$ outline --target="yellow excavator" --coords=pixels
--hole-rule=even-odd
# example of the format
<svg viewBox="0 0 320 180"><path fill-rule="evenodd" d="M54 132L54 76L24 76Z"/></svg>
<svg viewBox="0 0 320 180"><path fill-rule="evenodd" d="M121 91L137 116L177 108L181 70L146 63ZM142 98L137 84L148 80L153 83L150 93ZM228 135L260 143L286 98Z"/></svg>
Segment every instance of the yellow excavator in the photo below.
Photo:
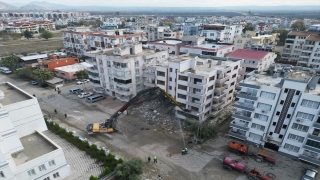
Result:
<svg viewBox="0 0 320 180"><path fill-rule="evenodd" d="M89 124L86 129L88 134L103 133L109 133L114 132L115 128L116 128L117 118L127 109L134 103L136 102L143 97L151 92L158 90L159 90L167 97L177 106L182 110L186 112L188 112L190 111L184 108L169 94L165 92L165 91L158 87L152 87L154 88L149 88L141 91L134 97L131 99L115 113L109 118L111 119L107 119L106 122Z"/></svg>

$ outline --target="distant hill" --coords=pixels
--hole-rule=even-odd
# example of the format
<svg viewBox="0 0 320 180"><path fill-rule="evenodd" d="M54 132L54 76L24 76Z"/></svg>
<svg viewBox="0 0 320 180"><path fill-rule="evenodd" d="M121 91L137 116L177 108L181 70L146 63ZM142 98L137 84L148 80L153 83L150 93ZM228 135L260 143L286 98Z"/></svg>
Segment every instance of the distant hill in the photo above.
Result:
<svg viewBox="0 0 320 180"><path fill-rule="evenodd" d="M70 9L73 8L62 4L57 4L44 1L34 1L27 4L28 5L35 5L51 9Z"/></svg>
<svg viewBox="0 0 320 180"><path fill-rule="evenodd" d="M19 9L15 6L13 6L4 2L1 2L0 0L0 10L10 10Z"/></svg>
<svg viewBox="0 0 320 180"><path fill-rule="evenodd" d="M49 8L45 7L32 4L30 4L20 7L20 10L49 10Z"/></svg>

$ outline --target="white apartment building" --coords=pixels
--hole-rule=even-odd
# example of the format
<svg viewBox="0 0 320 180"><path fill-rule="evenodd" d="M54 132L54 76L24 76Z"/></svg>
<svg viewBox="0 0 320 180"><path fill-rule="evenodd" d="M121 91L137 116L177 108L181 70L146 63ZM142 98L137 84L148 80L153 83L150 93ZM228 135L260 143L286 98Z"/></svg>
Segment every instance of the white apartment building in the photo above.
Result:
<svg viewBox="0 0 320 180"><path fill-rule="evenodd" d="M320 35L315 32L306 32L292 31L288 34L282 54L281 59L282 61L297 62L298 65L311 66L315 68L319 68L320 62Z"/></svg>
<svg viewBox="0 0 320 180"><path fill-rule="evenodd" d="M203 26L195 25L183 25L183 34L184 36L188 36L197 35L197 36L201 35L202 27Z"/></svg>
<svg viewBox="0 0 320 180"><path fill-rule="evenodd" d="M271 149L279 152L279 153L315 164L320 166L320 120L319 115L320 95L319 97L320 87L318 83L319 77L314 69L295 67L273 64L269 71L256 74L255 72L250 73L247 78L239 83L241 90L237 95L238 100L234 106L236 110L233 115L234 120L230 124L230 130L228 135L262 147Z"/></svg>
<svg viewBox="0 0 320 180"><path fill-rule="evenodd" d="M223 57L228 53L232 52L233 48L234 50L234 45L219 43L221 44L210 43L206 42L204 38L205 37L195 36L184 36L181 41L179 40L164 40L160 41L148 42L147 43L146 47L153 49L167 50L171 54L179 55L182 54L188 54L188 53L196 55L207 55L219 57Z"/></svg>
<svg viewBox="0 0 320 180"><path fill-rule="evenodd" d="M234 38L239 35L241 35L243 27L241 26L243 25L228 25L216 24L212 24L210 25L204 25L201 34L201 36L205 37L206 41L218 41L226 43L234 43Z"/></svg>
<svg viewBox="0 0 320 180"><path fill-rule="evenodd" d="M148 70L144 77L144 86L151 87L157 86L166 91L179 102L181 106L191 111L187 113L176 107L178 118L184 119L191 117L204 121L206 119L210 116L215 116L221 109L234 100L235 87L240 67L240 61L232 61L209 59L200 59L200 58L187 55L181 55L177 56L170 56L168 60L154 66L148 66Z"/></svg>
<svg viewBox="0 0 320 180"><path fill-rule="evenodd" d="M86 52L85 55L91 57L85 61L94 66L87 69L88 71L91 84L94 86L94 91L98 93L104 93L113 96L117 97L120 101L128 101L137 94L140 90L144 89L144 82L143 75L146 70L147 66L154 66L159 62L167 60L169 55L167 51L157 51L148 49L144 50L142 48L142 44L136 43L123 45L117 48L113 48L109 50L99 51Z"/></svg>
<svg viewBox="0 0 320 180"><path fill-rule="evenodd" d="M7 82L0 84L0 90L1 94L0 105L1 106L0 113L1 115L0 128L0 180L27 180L44 179L46 180L63 179L71 174L71 168L67 163L62 148L55 144L52 140L45 136L42 132L47 130L47 128L37 99L26 92Z"/></svg>
<svg viewBox="0 0 320 180"><path fill-rule="evenodd" d="M147 32L147 36L149 41L154 41L164 39L181 39L183 36L183 31L181 30L171 30L169 26L161 26L153 27L155 26L150 26L146 28Z"/></svg>
<svg viewBox="0 0 320 180"><path fill-rule="evenodd" d="M244 79L247 74L253 71L264 71L269 69L270 65L274 63L274 61L277 56L275 53L266 51L249 50L243 49L237 49L226 57L231 58L242 59L241 64L241 68L239 72L239 76L238 80L240 81Z"/></svg>
<svg viewBox="0 0 320 180"><path fill-rule="evenodd" d="M62 31L63 33L63 41L64 47L67 52L79 55L80 56L84 56L85 52L98 50L102 50L109 49L113 47L120 47L120 44L125 43L129 43L138 42L142 41L146 39L144 33L140 31L130 31L122 29L117 29L97 31L92 31L88 28L82 27L78 27L76 28L71 28Z"/></svg>

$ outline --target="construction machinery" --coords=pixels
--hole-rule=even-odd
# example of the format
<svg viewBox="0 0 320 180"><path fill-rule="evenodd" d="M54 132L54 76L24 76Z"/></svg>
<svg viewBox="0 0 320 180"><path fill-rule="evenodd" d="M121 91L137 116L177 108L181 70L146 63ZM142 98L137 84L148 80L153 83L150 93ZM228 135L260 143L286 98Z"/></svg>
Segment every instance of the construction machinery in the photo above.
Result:
<svg viewBox="0 0 320 180"><path fill-rule="evenodd" d="M246 165L236 160L233 160L233 159L229 157L225 157L223 160L223 168L227 170L233 170L231 169L241 172L245 172L246 166Z"/></svg>
<svg viewBox="0 0 320 180"><path fill-rule="evenodd" d="M255 156L255 160L260 163L261 162L266 161L268 162L270 166L274 165L276 162L274 158L269 157L270 153L268 151L264 150L260 150L258 154L256 155Z"/></svg>
<svg viewBox="0 0 320 180"><path fill-rule="evenodd" d="M184 108L169 94L165 92L165 91L158 87L152 87L154 88L149 88L141 91L134 97L131 99L115 113L108 119L105 121L106 122L89 124L86 129L88 134L101 133L110 133L115 131L116 126L117 122L117 118L126 110L133 104L137 104L140 103L145 100L145 96L158 90L159 90L177 106L183 111L187 112L190 111Z"/></svg>
<svg viewBox="0 0 320 180"><path fill-rule="evenodd" d="M273 180L273 178L269 177L266 175L260 174L260 172L254 168L255 169L253 169L249 172L247 174L248 179L251 180Z"/></svg>
<svg viewBox="0 0 320 180"><path fill-rule="evenodd" d="M248 146L244 145L234 141L230 141L229 145L228 148L229 146L229 151L234 153L237 154L247 154L248 152Z"/></svg>

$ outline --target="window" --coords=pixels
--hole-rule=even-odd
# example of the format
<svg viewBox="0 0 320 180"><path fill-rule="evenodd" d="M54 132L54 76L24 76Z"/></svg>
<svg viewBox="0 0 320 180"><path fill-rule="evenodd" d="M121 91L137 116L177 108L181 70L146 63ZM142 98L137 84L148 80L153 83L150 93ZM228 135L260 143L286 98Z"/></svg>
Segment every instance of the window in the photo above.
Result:
<svg viewBox="0 0 320 180"><path fill-rule="evenodd" d="M36 170L32 169L28 171L28 175L31 176L36 175L35 171Z"/></svg>
<svg viewBox="0 0 320 180"><path fill-rule="evenodd" d="M288 139L300 142L301 144L304 140L304 137L299 136L294 134L289 134L287 139Z"/></svg>
<svg viewBox="0 0 320 180"><path fill-rule="evenodd" d="M214 33L210 33L210 36L214 36Z"/></svg>
<svg viewBox="0 0 320 180"><path fill-rule="evenodd" d="M186 81L188 81L188 77L187 76L183 76L179 75L179 80Z"/></svg>
<svg viewBox="0 0 320 180"><path fill-rule="evenodd" d="M283 135L281 134L278 136L281 140L283 137Z"/></svg>
<svg viewBox="0 0 320 180"><path fill-rule="evenodd" d="M249 136L250 137L253 139L257 140L261 140L262 136L258 135L259 134L251 133L250 131Z"/></svg>
<svg viewBox="0 0 320 180"><path fill-rule="evenodd" d="M47 177L42 180L50 180L50 177Z"/></svg>
<svg viewBox="0 0 320 180"><path fill-rule="evenodd" d="M57 171L54 175L53 173L53 177L56 178L60 177L59 173Z"/></svg>
<svg viewBox="0 0 320 180"><path fill-rule="evenodd" d="M279 116L280 114L279 110L278 112L277 110L276 115Z"/></svg>
<svg viewBox="0 0 320 180"><path fill-rule="evenodd" d="M284 104L284 100L281 100L280 103L282 106Z"/></svg>
<svg viewBox="0 0 320 180"><path fill-rule="evenodd" d="M172 81L172 77L169 77L169 81Z"/></svg>
<svg viewBox="0 0 320 180"><path fill-rule="evenodd" d="M268 92L262 91L260 97L262 97L268 99L272 99L272 101L275 97L275 94L274 93L270 93Z"/></svg>
<svg viewBox="0 0 320 180"><path fill-rule="evenodd" d="M319 105L319 102L312 101L308 100L303 100L301 104L301 106L302 106L314 109L318 109Z"/></svg>
<svg viewBox="0 0 320 180"><path fill-rule="evenodd" d="M319 149L320 149L320 142L308 139L306 143L306 145Z"/></svg>
<svg viewBox="0 0 320 180"><path fill-rule="evenodd" d="M293 129L305 132L307 132L309 128L308 126L300 125L302 124L293 123L292 128Z"/></svg>
<svg viewBox="0 0 320 180"><path fill-rule="evenodd" d="M291 107L294 107L295 105L295 103L293 103L292 102Z"/></svg>
<svg viewBox="0 0 320 180"><path fill-rule="evenodd" d="M134 61L135 67L139 67L139 61L135 61L135 63Z"/></svg>
<svg viewBox="0 0 320 180"><path fill-rule="evenodd" d="M46 168L44 164L43 164L39 166L38 165L39 171L47 170L46 169Z"/></svg>
<svg viewBox="0 0 320 180"><path fill-rule="evenodd" d="M4 171L0 171L0 178L5 178L5 176L3 172Z"/></svg>
<svg viewBox="0 0 320 180"><path fill-rule="evenodd" d="M261 103L259 101L257 108L263 110L270 111L272 106L267 104Z"/></svg>
<svg viewBox="0 0 320 180"><path fill-rule="evenodd" d="M254 89L248 88L247 90L247 94L248 93L252 96L256 96L258 91Z"/></svg>
<svg viewBox="0 0 320 180"><path fill-rule="evenodd" d="M269 132L269 135L272 135L273 133L274 132Z"/></svg>
<svg viewBox="0 0 320 180"><path fill-rule="evenodd" d="M172 90L172 86L169 86L169 90Z"/></svg>
<svg viewBox="0 0 320 180"><path fill-rule="evenodd" d="M255 112L254 118L264 121L267 121L268 120L268 116L256 113Z"/></svg>
<svg viewBox="0 0 320 180"><path fill-rule="evenodd" d="M275 122L274 121L272 125L274 126L278 123Z"/></svg>
<svg viewBox="0 0 320 180"><path fill-rule="evenodd" d="M179 85L178 85L178 89L184 90L187 91L187 87L188 88L187 86Z"/></svg>
<svg viewBox="0 0 320 180"><path fill-rule="evenodd" d="M287 114L287 118L290 118L291 116L291 114Z"/></svg>
<svg viewBox="0 0 320 180"><path fill-rule="evenodd" d="M299 95L300 93L300 91L296 91L296 95Z"/></svg>
<svg viewBox="0 0 320 180"><path fill-rule="evenodd" d="M135 72L136 75L140 75L140 73L139 69L136 69Z"/></svg>
<svg viewBox="0 0 320 180"><path fill-rule="evenodd" d="M252 123L251 129L252 128L257 129L261 131L264 131L265 130L265 126L260 125L258 124Z"/></svg>
<svg viewBox="0 0 320 180"><path fill-rule="evenodd" d="M237 43L242 43L242 40L238 40Z"/></svg>
<svg viewBox="0 0 320 180"><path fill-rule="evenodd" d="M157 84L161 85L165 85L165 81L157 80Z"/></svg>
<svg viewBox="0 0 320 180"><path fill-rule="evenodd" d="M306 113L300 112L298 112L296 117L299 118L312 121L314 117L314 115Z"/></svg>
<svg viewBox="0 0 320 180"><path fill-rule="evenodd" d="M170 68L169 71L172 72L172 68Z"/></svg>
<svg viewBox="0 0 320 180"><path fill-rule="evenodd" d="M285 87L284 93L287 93L288 91L287 87L286 89Z"/></svg>
<svg viewBox="0 0 320 180"><path fill-rule="evenodd" d="M285 129L287 128L287 125L283 125L282 128Z"/></svg>
<svg viewBox="0 0 320 180"><path fill-rule="evenodd" d="M289 144L286 143L284 146L284 149L287 149L288 151L299 152L299 150L300 148L296 146Z"/></svg>
<svg viewBox="0 0 320 180"><path fill-rule="evenodd" d="M208 91L213 89L213 84L212 86L208 87Z"/></svg>
<svg viewBox="0 0 320 180"><path fill-rule="evenodd" d="M187 96L182 94L178 94L178 98L185 99L187 98Z"/></svg>

